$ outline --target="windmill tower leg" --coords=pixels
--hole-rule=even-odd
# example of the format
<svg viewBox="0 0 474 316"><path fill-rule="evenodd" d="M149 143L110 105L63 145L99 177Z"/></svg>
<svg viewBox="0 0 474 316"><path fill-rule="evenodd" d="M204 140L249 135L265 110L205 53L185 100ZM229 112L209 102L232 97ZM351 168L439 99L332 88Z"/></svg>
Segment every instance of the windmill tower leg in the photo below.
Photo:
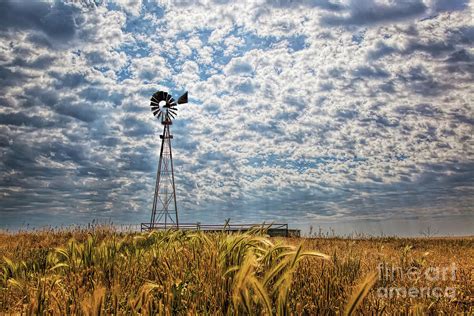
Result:
<svg viewBox="0 0 474 316"><path fill-rule="evenodd" d="M174 138L170 134L169 124L164 124L163 134L159 136L162 140L156 180L155 190L151 218L151 228L179 228L177 204L176 201L176 194L174 176L174 171L172 158L171 139Z"/></svg>

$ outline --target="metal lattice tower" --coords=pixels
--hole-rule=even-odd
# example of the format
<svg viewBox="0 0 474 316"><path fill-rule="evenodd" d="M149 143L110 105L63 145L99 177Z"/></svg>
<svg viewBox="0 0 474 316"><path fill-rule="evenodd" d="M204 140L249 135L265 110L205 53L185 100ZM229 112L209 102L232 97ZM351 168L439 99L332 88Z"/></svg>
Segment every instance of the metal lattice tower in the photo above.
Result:
<svg viewBox="0 0 474 316"><path fill-rule="evenodd" d="M187 103L187 92L180 97L177 102L167 92L159 91L152 96L150 107L154 115L161 120L163 127L163 133L160 137L162 141L158 166L154 196L150 223L152 228L179 228L178 211L176 199L176 191L174 173L171 140L173 137L170 133L170 127L176 115L177 108L177 104Z"/></svg>

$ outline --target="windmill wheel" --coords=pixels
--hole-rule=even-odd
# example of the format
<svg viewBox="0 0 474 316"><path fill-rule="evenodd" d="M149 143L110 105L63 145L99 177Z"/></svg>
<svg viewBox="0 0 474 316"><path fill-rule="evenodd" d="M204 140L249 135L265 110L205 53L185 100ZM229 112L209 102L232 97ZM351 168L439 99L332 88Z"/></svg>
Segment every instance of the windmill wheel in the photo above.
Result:
<svg viewBox="0 0 474 316"><path fill-rule="evenodd" d="M175 119L177 112L177 107L176 109L177 104L175 100L173 99L171 95L166 92L162 91L157 91L159 92L154 93L151 99L150 107L152 112L154 116L161 120L163 123L167 123L171 122L171 119Z"/></svg>

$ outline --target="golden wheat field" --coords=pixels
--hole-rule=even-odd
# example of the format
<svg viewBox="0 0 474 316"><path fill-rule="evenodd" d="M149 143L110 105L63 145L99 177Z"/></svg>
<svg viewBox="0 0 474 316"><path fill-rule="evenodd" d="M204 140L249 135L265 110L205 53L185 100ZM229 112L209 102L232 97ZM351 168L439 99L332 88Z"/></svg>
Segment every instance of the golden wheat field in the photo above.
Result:
<svg viewBox="0 0 474 316"><path fill-rule="evenodd" d="M117 232L109 228L100 227L91 229L49 230L30 232L0 233L0 314L75 315L195 315L348 315L353 314L376 315L410 314L414 315L435 314L474 314L473 272L474 238L434 238L430 239L372 238L347 239L343 238L270 238L261 230L236 234L171 231L158 231L150 233Z"/></svg>

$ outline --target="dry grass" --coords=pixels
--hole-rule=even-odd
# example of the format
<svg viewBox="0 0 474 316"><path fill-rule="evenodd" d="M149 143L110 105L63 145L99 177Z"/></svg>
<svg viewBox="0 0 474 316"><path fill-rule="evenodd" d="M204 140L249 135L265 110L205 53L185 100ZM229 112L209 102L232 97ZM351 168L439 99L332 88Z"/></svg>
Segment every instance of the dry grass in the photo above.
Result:
<svg viewBox="0 0 474 316"><path fill-rule="evenodd" d="M54 230L14 234L0 233L0 313L105 315L110 314L189 314L222 315L274 314L278 315L397 314L473 313L473 274L474 242L473 238L449 239L410 239L388 238L354 239L322 238L305 239L269 238L261 231L237 234L167 231L144 234L116 232L106 227L96 227L88 230ZM396 266L405 271L414 267L424 272L431 267L447 267L453 263L457 266L455 278L431 280L422 275L417 278L397 277L391 279L381 274L380 267ZM392 287L425 287L454 288L455 297L380 297L379 289Z"/></svg>

